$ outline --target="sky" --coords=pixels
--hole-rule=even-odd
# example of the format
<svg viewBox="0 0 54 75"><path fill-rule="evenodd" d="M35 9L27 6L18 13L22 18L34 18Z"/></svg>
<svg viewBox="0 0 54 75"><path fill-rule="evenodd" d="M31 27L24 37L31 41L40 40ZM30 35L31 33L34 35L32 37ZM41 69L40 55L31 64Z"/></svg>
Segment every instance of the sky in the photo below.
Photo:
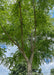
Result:
<svg viewBox="0 0 54 75"><path fill-rule="evenodd" d="M0 75L8 75L9 71L8 68L7 68L2 65L0 65Z"/></svg>
<svg viewBox="0 0 54 75"><path fill-rule="evenodd" d="M54 18L54 6L53 9L49 11L49 13L51 16L51 18Z"/></svg>
<svg viewBox="0 0 54 75"><path fill-rule="evenodd" d="M53 61L48 64L45 63L40 66L42 69L42 73L45 75L50 75L50 71L53 67L54 69L54 57L53 59L52 57ZM18 48L14 45L15 46L7 45L7 50L6 48L7 52L7 54L6 52L7 57L11 55L9 54L13 52L14 53L17 49ZM0 75L8 75L9 71L10 72L7 67L3 66L5 65L0 65ZM51 18L54 18L54 6L52 10L50 10L49 14L50 12ZM11 50L11 51L10 52L10 50Z"/></svg>
<svg viewBox="0 0 54 75"><path fill-rule="evenodd" d="M45 63L41 65L41 68L44 75L50 75L51 69L54 69L54 58L52 59L53 61L48 64Z"/></svg>

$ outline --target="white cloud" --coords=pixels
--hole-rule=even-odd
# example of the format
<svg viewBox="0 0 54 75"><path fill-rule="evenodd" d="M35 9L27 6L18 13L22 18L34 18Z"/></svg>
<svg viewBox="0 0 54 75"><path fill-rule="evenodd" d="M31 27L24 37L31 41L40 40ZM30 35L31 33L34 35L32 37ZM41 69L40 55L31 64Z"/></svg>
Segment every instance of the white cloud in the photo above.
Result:
<svg viewBox="0 0 54 75"><path fill-rule="evenodd" d="M50 72L53 67L54 69L54 61L53 61L48 64L45 63L41 65L42 71L44 75L50 75ZM53 60L54 60L54 59L53 58Z"/></svg>

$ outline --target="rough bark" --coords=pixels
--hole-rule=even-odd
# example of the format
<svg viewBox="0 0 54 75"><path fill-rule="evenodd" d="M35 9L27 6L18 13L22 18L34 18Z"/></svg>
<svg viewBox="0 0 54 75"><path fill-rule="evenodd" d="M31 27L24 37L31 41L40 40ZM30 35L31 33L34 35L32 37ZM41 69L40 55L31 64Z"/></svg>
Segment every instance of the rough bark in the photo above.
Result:
<svg viewBox="0 0 54 75"><path fill-rule="evenodd" d="M32 75L32 65L29 61L27 64L27 71L28 69L27 75Z"/></svg>
<svg viewBox="0 0 54 75"><path fill-rule="evenodd" d="M34 52L33 40L33 34L31 32L31 53L30 60L32 64Z"/></svg>

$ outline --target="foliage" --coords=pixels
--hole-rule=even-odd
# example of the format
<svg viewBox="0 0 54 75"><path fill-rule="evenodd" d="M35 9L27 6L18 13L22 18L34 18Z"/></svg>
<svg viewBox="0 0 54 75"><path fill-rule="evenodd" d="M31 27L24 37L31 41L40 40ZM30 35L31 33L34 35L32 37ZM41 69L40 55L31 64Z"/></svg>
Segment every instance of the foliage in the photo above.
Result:
<svg viewBox="0 0 54 75"><path fill-rule="evenodd" d="M6 54L6 47L4 46L0 46L0 63L2 59L3 62L4 60L5 56L6 58L5 52Z"/></svg>
<svg viewBox="0 0 54 75"><path fill-rule="evenodd" d="M33 52L34 52L34 54L32 62L32 68L38 68L41 63L44 59L45 58L52 58L50 57L52 54L52 52L53 48L52 50L51 46L54 42L52 39L54 36L54 26L53 26L51 22L50 24L50 18L48 14L49 13L49 9L51 9L52 8L54 4L54 0L32 0L34 1L30 0L15 0L17 1L13 0L14 1L5 0L7 1L3 0L4 1L0 0L0 5L1 3L0 8L0 41L2 42L6 42L6 44L10 44L10 42L13 46L15 44L18 48L16 52L13 55L13 57L9 57L5 59L6 63L10 63L10 67L11 67L16 63L24 61L24 62L30 60L30 58ZM34 47L34 50L31 49L33 49L32 46ZM50 38L50 39L47 38L51 37Z"/></svg>
<svg viewBox="0 0 54 75"><path fill-rule="evenodd" d="M19 75L21 72L22 75L26 75L27 70L26 69L26 65L24 64L18 64L17 66L17 64L12 68L14 69L9 70L12 72L8 75Z"/></svg>
<svg viewBox="0 0 54 75"><path fill-rule="evenodd" d="M27 75L27 68L25 63L22 63L18 64L14 64L16 65L12 67L14 68L10 69L11 73L8 74L11 75L21 75L19 74L23 75ZM32 73L33 75L38 74L36 75L41 74L42 75L41 70L42 69L32 69Z"/></svg>

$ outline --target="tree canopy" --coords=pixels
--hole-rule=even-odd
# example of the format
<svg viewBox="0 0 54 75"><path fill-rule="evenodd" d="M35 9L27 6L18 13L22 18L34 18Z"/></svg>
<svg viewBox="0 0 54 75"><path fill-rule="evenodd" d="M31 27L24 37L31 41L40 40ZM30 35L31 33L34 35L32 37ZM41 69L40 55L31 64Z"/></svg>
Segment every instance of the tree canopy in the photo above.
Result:
<svg viewBox="0 0 54 75"><path fill-rule="evenodd" d="M13 55L13 57L9 57L7 58L7 62L10 63L11 67L12 65L13 67L14 63L25 62L25 60L28 64L28 62L31 63L33 68L39 67L39 66L44 59L45 58L51 58L53 48L51 48L51 46L54 42L52 39L54 36L54 27L50 21L50 16L48 15L49 11L50 10L52 9L54 4L54 0L29 0L25 1L27 0L15 0L17 1L13 0L14 1L10 0L0 0L0 42L6 42L6 44L10 44L10 42L13 46L15 44L18 48L16 52ZM50 36L50 40L49 38Z"/></svg>

